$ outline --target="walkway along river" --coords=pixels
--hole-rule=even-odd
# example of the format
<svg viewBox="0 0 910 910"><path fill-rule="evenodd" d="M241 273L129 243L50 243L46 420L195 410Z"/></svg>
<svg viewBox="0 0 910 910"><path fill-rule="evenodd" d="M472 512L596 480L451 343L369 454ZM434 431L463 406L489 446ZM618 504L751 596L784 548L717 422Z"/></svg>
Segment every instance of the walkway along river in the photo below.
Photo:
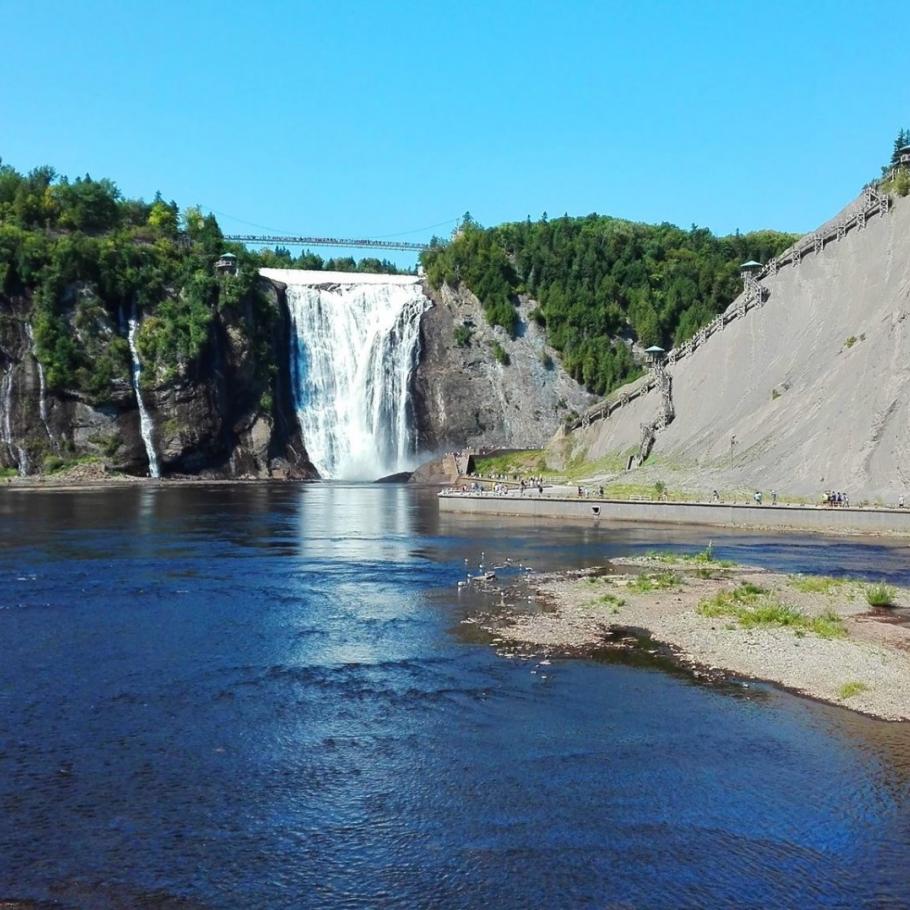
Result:
<svg viewBox="0 0 910 910"><path fill-rule="evenodd" d="M910 509L858 508L834 508L794 505L754 505L731 503L641 501L585 498L545 494L539 497L533 489L520 496L516 489L506 493L446 491L438 495L439 509L444 512L452 512L612 522L630 522L763 529L780 529L837 533L866 533L910 536Z"/></svg>

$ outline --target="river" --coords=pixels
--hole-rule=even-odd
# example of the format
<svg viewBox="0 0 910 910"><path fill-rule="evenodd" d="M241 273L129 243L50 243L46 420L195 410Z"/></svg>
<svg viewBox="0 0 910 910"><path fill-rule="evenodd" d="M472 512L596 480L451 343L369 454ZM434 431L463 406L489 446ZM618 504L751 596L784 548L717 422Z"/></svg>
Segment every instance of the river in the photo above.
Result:
<svg viewBox="0 0 910 910"><path fill-rule="evenodd" d="M910 899L910 730L802 699L769 686L709 685L645 662L554 661L543 673L466 638L460 621L478 603L456 587L468 569L510 558L540 569L597 564L610 556L676 547L703 548L710 536L717 555L793 571L850 572L910 583L908 548L860 539L772 536L700 529L614 528L438 514L433 495L402 486L325 483L305 485L140 485L106 491L0 493L0 899L50 901L62 908L539 907L908 907Z"/></svg>

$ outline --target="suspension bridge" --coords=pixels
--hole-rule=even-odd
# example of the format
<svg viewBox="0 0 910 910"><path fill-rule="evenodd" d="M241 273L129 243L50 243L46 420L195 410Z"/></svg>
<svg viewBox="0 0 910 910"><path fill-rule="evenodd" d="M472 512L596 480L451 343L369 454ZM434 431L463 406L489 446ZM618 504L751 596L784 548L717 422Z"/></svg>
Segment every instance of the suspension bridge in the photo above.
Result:
<svg viewBox="0 0 910 910"><path fill-rule="evenodd" d="M356 248L418 252L428 249L430 244L407 241L393 240L355 239L303 236L237 234L225 235L226 240L247 244L274 246L318 246L344 248Z"/></svg>

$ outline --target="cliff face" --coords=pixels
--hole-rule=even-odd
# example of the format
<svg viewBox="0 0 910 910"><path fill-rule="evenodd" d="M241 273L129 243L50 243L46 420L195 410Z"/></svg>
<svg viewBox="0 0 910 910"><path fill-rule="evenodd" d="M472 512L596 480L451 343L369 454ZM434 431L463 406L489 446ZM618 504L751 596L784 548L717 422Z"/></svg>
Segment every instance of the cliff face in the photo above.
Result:
<svg viewBox="0 0 910 910"><path fill-rule="evenodd" d="M254 314L251 300L242 300L229 313L215 312L201 356L171 377L143 376L142 396L153 422L153 439L163 474L196 474L214 477L315 477L301 439L293 406L288 359L289 318L280 285L262 280L258 288L274 318L265 349L256 350L251 342ZM0 468L16 469L20 474L37 473L49 467L92 457L112 470L143 476L148 473L148 459L141 435L136 396L131 385L123 319L115 325L102 309L83 308L78 318L74 307L69 319L71 332L85 345L93 337L100 356L110 356L112 374L105 390L94 397L75 390L50 391L35 353L32 300L26 295L0 299ZM67 292L74 302L86 290L75 286ZM95 313L87 325L86 312Z"/></svg>
<svg viewBox="0 0 910 910"><path fill-rule="evenodd" d="M533 305L524 300L519 307L519 329L512 340L502 328L488 326L478 299L466 289L453 290L445 285L438 291L427 290L434 304L422 317L420 359L412 390L420 451L426 452L484 446L491 447L533 448L542 446L571 411L582 411L593 398L561 369L557 353L546 345L544 331L527 317ZM498 360L493 345L499 345L502 352Z"/></svg>
<svg viewBox="0 0 910 910"><path fill-rule="evenodd" d="M669 366L676 419L658 432L649 461L628 475L629 480L659 480L707 492L713 489L774 489L815 499L826 489L844 490L854 502L864 499L894 502L910 485L910 199L896 198L889 213L871 215L865 223L762 279L768 299L711 336L690 355ZM640 444L642 425L652 422L662 409L659 391L655 389L589 426L554 441L552 450L561 456L594 461L615 456L623 465ZM842 223L857 211L856 202L833 221Z"/></svg>

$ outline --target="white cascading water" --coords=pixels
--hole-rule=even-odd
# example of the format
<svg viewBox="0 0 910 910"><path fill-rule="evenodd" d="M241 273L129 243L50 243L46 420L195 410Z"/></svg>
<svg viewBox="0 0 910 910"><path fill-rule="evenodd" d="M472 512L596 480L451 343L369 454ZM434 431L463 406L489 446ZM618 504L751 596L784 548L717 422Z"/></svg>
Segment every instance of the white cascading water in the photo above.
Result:
<svg viewBox="0 0 910 910"><path fill-rule="evenodd" d="M13 378L13 364L10 364L4 374L1 386L2 392L0 399L2 403L2 423L0 423L0 430L2 430L2 440L6 447L11 459L16 460L16 455L13 448L11 423Z"/></svg>
<svg viewBox="0 0 910 910"><path fill-rule="evenodd" d="M415 276L315 272L299 270L262 269L262 274L287 284L286 295L293 325L291 363L297 414L309 457L323 478L370 480L414 468L417 454L410 384L419 356L420 316L431 305Z"/></svg>
<svg viewBox="0 0 910 910"><path fill-rule="evenodd" d="M3 412L1 428L2 428L2 438L10 457L15 462L19 476L27 476L29 469L29 461L27 452L21 445L14 443L12 429L12 418L14 375L15 365L11 363L6 371L2 385L2 408Z"/></svg>
<svg viewBox="0 0 910 910"><path fill-rule="evenodd" d="M26 327L27 335L29 339L31 352L36 365L39 379L39 414L48 437L52 444L57 448L57 444L51 432L48 419L48 415L46 395L46 382L44 368L35 351L34 333L31 324L27 322Z"/></svg>
<svg viewBox="0 0 910 910"><path fill-rule="evenodd" d="M160 472L158 460L153 441L153 423L142 396L140 383L141 375L141 366L135 342L135 338L138 327L137 319L133 317L128 320L128 341L131 354L131 375L132 385L136 396L140 418L140 428L149 463L149 473L152 478L160 478Z"/></svg>

